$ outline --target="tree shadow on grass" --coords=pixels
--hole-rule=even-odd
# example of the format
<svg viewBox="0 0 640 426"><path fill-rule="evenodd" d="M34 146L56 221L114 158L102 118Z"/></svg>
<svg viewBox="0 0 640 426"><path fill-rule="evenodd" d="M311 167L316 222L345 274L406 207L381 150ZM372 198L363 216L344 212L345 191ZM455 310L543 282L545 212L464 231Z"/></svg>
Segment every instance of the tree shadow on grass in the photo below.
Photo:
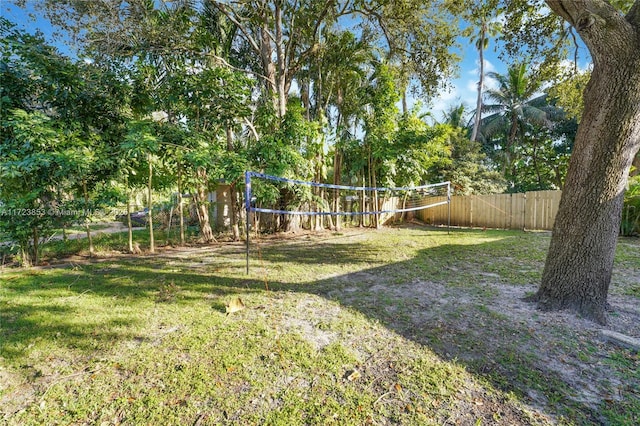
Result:
<svg viewBox="0 0 640 426"><path fill-rule="evenodd" d="M89 294L111 301L112 306L158 303L158 295L171 283L183 290L178 303L187 307L195 301L206 301L216 310L223 310L220 300L229 296L263 292L267 284L271 291L307 293L323 297L360 312L402 336L430 348L443 359L465 365L469 371L503 391L512 392L522 400L535 405L545 405L580 422L598 421L592 405L576 401L574 392L555 370L536 355L535 348L540 339L525 321L519 321L500 312L501 293L494 284L512 285L513 271L520 271L530 288L535 288L537 269L519 261L514 251L533 249L522 247L520 234L496 234L493 240L473 245L455 244L455 234L443 245L417 250L413 256L403 261L381 265L380 250L366 242L324 241L312 238L285 244L261 244L257 247L260 261L252 260L254 271L247 277L243 277L242 247L238 245L198 260L172 253L142 259L115 259L83 266L79 270L61 269L24 278L16 278L2 285L6 300L1 310L3 357L15 360L25 355L29 342L44 339L59 339L61 345L89 350L138 337L135 330L140 317L122 315L103 323L68 321L83 305L60 304L54 297L47 301L46 296L71 297ZM283 280L279 271L301 267L312 271L302 280ZM340 273L343 266L352 267L350 272ZM530 253L533 258L540 258L544 253ZM26 304L36 299L41 301L36 305ZM326 274L323 267L334 272Z"/></svg>
<svg viewBox="0 0 640 426"><path fill-rule="evenodd" d="M304 283L270 282L271 290L300 291L318 295L360 312L406 338L428 347L445 360L463 364L468 370L502 391L514 394L529 405L550 407L557 415L564 415L579 423L602 422L596 400L585 401L573 382L566 382L559 371L566 360L549 363L549 357L576 356L577 350L572 352L562 345L584 345L582 337L558 320L553 343L544 341L549 335L538 333L532 326L531 317L555 315L538 313L534 306L521 299L537 289L546 248L523 245L522 240L530 237L523 234L512 233L493 241L473 245L447 244L420 250L409 260L380 266L366 267L355 272L332 276ZM300 263L334 265L357 263L363 264L380 262L375 248L329 244L322 247L308 246L302 254L295 250L278 247L264 250L262 256L265 261L292 266ZM582 363L584 378L579 381L589 386L589 361ZM512 315L506 314L507 303L520 305ZM540 356L539 350L542 345L552 348ZM567 368L575 367L576 363L568 362ZM517 313L525 314L528 318L518 318Z"/></svg>

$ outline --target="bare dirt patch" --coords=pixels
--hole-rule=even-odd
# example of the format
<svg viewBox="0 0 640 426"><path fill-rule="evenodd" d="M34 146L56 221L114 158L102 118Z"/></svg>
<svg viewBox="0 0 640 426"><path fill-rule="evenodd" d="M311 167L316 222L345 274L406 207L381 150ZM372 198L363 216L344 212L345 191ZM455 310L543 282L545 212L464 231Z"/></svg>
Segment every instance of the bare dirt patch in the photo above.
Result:
<svg viewBox="0 0 640 426"><path fill-rule="evenodd" d="M214 395L196 402L210 411L195 413L190 424L206 418L212 425L234 420L260 424L272 410L316 410L329 397L344 402L359 394L359 406L340 411L346 419L364 409L372 413L373 424L429 424L464 425L635 424L640 411L640 360L636 352L612 344L601 336L604 329L640 338L639 258L640 242L625 241L617 259L610 295L609 324L604 327L566 312L541 312L523 298L535 292L549 237L511 232L439 234L418 227L374 231L354 230L336 234L299 234L265 238L253 243L251 275L245 276L242 243L162 249L157 255L119 256L79 263L60 280L58 306L88 295L105 294L101 304L137 303L146 318L136 333L124 332L127 324L114 322L115 329L123 335L103 357L109 359L105 382L131 386L131 377L144 381L146 376L121 374L128 362L131 371L146 370L159 382L194 369L200 376L209 372L195 369L206 360L214 368L222 363L215 380L226 383L230 398L213 401ZM45 376L29 379L12 369L0 369L0 380L8 383L0 402L6 412L17 413L40 401L56 374L40 366ZM241 297L247 308L225 317L224 305L230 297ZM90 385L91 375L74 373L94 370L83 364L69 371L72 379ZM42 277L42 285L32 291L46 291L53 285ZM133 362L143 349L154 356ZM163 289L173 297L159 302L157 297ZM162 373L163 361L157 357L164 356L170 368ZM229 405L225 412L214 411L220 403ZM156 362L151 370L138 362ZM123 407L135 402L124 398ZM219 336L234 336L230 342ZM43 342L52 337L42 333ZM164 311L164 320L155 318ZM224 355L234 349L235 356Z"/></svg>
<svg viewBox="0 0 640 426"><path fill-rule="evenodd" d="M398 284L393 271L360 272L340 277L340 281L361 284L330 291L329 295L350 305L367 304L378 306L387 324L404 335L433 348L446 359L459 360L503 389L516 392L527 401L534 412L543 413L563 400L572 408L559 410L563 414L551 417L553 422L561 421L564 415L579 419L577 422L611 424L602 414L603 406L635 400L634 411L640 397L640 377L637 373L640 364L637 351L619 347L607 340L602 331L609 330L636 338L640 337L640 299L629 295L629 287L640 284L640 269L632 263L616 267L609 302L608 324L603 326L569 312L543 312L523 299L537 290L538 283L513 285L499 273L468 270L476 266L448 266L451 271L466 273L474 278L466 285L447 285L447 281L418 279ZM550 383L557 385L556 393L541 389ZM525 272L542 266L535 263L523 266ZM640 245L625 243L634 249L640 250ZM632 365L636 372L625 370L625 366ZM624 358L622 365L615 360ZM577 416L573 410L581 411Z"/></svg>

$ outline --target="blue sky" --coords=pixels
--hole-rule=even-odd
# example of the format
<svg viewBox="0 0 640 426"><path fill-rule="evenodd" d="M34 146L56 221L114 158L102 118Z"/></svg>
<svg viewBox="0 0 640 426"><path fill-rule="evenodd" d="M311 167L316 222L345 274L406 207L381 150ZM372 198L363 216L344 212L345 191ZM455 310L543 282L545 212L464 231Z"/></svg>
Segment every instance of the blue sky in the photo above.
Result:
<svg viewBox="0 0 640 426"><path fill-rule="evenodd" d="M18 28L32 34L40 30L44 35L47 41L58 48L60 52L66 55L72 55L71 49L60 40L56 40L54 36L54 30L50 22L40 13L35 10L33 6L39 0L26 0L26 10L15 6L12 1L0 0L0 15L18 26Z"/></svg>
<svg viewBox="0 0 640 426"><path fill-rule="evenodd" d="M48 20L37 16L31 8L31 4L36 2L33 0L27 0L27 10L16 7L11 1L0 0L0 12L1 16L18 25L22 29L32 32L36 29L39 29L51 36L51 26ZM32 18L36 18L35 23Z"/></svg>
<svg viewBox="0 0 640 426"><path fill-rule="evenodd" d="M473 43L466 40L461 39L461 45L465 47L459 54L463 57L459 67L459 75L451 80L450 89L440 91L438 97L430 100L430 106L423 108L429 111L435 119L440 120L444 111L451 106L463 103L471 110L475 108L477 93L477 84L479 77L479 63L478 54ZM55 40L53 36L54 31L48 20L35 11L32 7L36 0L27 0L27 10L19 9L10 1L0 0L0 14L26 31L32 33L37 30L42 31L49 42L59 48L61 52L68 55L72 54L71 50L60 40ZM484 54L485 58L485 72L494 71L500 73L506 72L506 66L499 58L499 51L500 47L495 40L491 40ZM490 79L485 79L485 89L495 87L495 82ZM581 56L585 56L586 48L581 47ZM585 68L586 64L583 58L580 68ZM416 100L410 97L409 101L410 105ZM426 104L426 100L421 100L422 104Z"/></svg>

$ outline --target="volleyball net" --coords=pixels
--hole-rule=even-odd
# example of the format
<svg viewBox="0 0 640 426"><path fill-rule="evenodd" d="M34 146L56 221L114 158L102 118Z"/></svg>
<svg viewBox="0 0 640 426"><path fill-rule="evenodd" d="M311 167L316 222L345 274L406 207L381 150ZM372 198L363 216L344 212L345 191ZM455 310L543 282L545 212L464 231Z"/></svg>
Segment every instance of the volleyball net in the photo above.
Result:
<svg viewBox="0 0 640 426"><path fill-rule="evenodd" d="M257 172L247 171L245 175L246 242L247 274L249 271L249 237L252 222L259 223L264 227L281 228L283 224L294 229L339 229L343 226L377 226L393 221L402 221L409 215L413 215L422 210L446 204L450 206L451 194L451 182L443 182L412 187L378 187L338 185L291 179Z"/></svg>

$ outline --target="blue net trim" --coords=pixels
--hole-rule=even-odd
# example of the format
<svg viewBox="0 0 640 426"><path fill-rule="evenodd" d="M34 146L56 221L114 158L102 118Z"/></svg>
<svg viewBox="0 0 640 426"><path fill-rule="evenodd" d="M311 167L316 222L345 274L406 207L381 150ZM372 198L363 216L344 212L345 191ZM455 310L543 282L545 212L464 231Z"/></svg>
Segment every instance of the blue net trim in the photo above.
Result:
<svg viewBox="0 0 640 426"><path fill-rule="evenodd" d="M411 190L413 191L427 189L435 187L448 185L450 182L444 182L413 187L377 187L349 186L328 184L304 181L280 177L254 172L247 172L250 177L256 177L283 182L299 184L310 186L334 189L338 189L362 191L374 191L376 190L380 192L389 191L406 191Z"/></svg>

